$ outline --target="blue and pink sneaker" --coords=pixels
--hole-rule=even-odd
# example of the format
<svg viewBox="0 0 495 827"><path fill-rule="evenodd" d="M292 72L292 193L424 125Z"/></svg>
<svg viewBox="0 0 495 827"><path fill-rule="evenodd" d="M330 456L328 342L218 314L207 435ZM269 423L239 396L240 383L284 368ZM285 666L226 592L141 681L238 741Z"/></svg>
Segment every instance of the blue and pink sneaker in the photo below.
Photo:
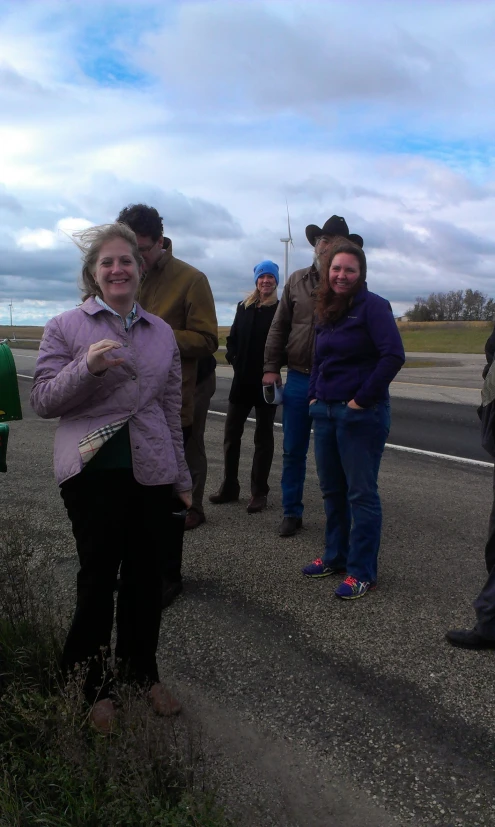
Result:
<svg viewBox="0 0 495 827"><path fill-rule="evenodd" d="M303 575L314 578L320 578L328 576L345 574L345 569L341 567L336 567L326 566L320 557L302 569Z"/></svg>
<svg viewBox="0 0 495 827"><path fill-rule="evenodd" d="M357 599L363 597L368 591L376 589L376 584L368 581L359 581L355 578L351 576L347 576L343 582L339 585L335 591L335 596L348 600Z"/></svg>

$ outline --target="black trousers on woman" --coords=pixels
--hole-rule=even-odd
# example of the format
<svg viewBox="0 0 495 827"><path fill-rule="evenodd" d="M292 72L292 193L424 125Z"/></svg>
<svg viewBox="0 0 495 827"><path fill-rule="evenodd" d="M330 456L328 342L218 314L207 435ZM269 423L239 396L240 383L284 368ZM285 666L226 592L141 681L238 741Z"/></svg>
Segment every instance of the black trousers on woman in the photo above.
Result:
<svg viewBox="0 0 495 827"><path fill-rule="evenodd" d="M89 702L109 696L114 677L107 667L114 613L114 587L119 569L121 581L117 599L117 637L115 653L120 678L148 687L159 680L156 658L161 615L161 577L164 545L171 512L172 485L145 486L137 483L130 468L93 470L89 468L61 485L61 494L71 522L80 564L77 580L77 600L75 613L63 652L63 665L66 672L72 672L77 664L84 664L86 669L85 694Z"/></svg>
<svg viewBox="0 0 495 827"><path fill-rule="evenodd" d="M251 474L251 496L266 496L269 490L268 479L273 458L274 446L273 425L277 407L264 403L255 407L256 423L254 438L255 449L253 459ZM242 437L246 421L253 406L248 402L230 402L228 407L225 427L224 444L224 481L220 490L228 496L237 497L240 490L238 478L238 472Z"/></svg>

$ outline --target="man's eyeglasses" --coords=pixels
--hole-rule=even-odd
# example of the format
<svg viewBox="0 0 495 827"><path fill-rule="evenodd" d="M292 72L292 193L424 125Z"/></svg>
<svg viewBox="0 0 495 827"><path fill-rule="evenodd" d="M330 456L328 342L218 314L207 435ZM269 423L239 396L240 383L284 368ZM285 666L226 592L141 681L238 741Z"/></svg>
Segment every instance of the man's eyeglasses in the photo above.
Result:
<svg viewBox="0 0 495 827"><path fill-rule="evenodd" d="M140 254L146 254L150 252L155 247L158 242L159 241L155 242L150 246L145 247L141 247L143 246L138 247Z"/></svg>

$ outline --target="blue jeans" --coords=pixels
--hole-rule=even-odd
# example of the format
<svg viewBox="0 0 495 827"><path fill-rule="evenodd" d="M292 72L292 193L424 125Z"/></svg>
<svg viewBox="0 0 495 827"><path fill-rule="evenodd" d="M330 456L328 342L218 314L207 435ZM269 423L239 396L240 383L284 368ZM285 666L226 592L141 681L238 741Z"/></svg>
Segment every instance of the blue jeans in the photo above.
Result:
<svg viewBox="0 0 495 827"><path fill-rule="evenodd" d="M310 407L313 423L316 462L320 485L324 500L326 519L324 564L329 566L346 570L347 574L361 581L377 582L377 560L380 542L382 515L377 481L381 458L390 427L390 406L388 402L380 402L369 408L357 410L348 407L346 402L325 403L318 401Z"/></svg>
<svg viewBox="0 0 495 827"><path fill-rule="evenodd" d="M284 516L301 517L304 509L302 501L306 469L306 461L312 424L308 409L309 374L289 369L283 395L283 448L282 499Z"/></svg>

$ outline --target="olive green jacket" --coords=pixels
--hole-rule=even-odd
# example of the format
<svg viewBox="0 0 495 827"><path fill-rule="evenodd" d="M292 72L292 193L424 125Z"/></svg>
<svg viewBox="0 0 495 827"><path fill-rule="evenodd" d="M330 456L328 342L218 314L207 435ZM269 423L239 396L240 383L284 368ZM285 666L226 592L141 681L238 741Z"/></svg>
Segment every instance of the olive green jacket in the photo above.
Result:
<svg viewBox="0 0 495 827"><path fill-rule="evenodd" d="M213 353L218 349L218 328L214 300L207 277L195 268L172 255L172 242L167 237L164 241L164 249L161 256L151 270L144 276L139 292L138 301L145 310L160 317L170 325L174 332L180 352L182 373L182 399L181 422L183 428L191 425L193 420L194 400L198 359Z"/></svg>

